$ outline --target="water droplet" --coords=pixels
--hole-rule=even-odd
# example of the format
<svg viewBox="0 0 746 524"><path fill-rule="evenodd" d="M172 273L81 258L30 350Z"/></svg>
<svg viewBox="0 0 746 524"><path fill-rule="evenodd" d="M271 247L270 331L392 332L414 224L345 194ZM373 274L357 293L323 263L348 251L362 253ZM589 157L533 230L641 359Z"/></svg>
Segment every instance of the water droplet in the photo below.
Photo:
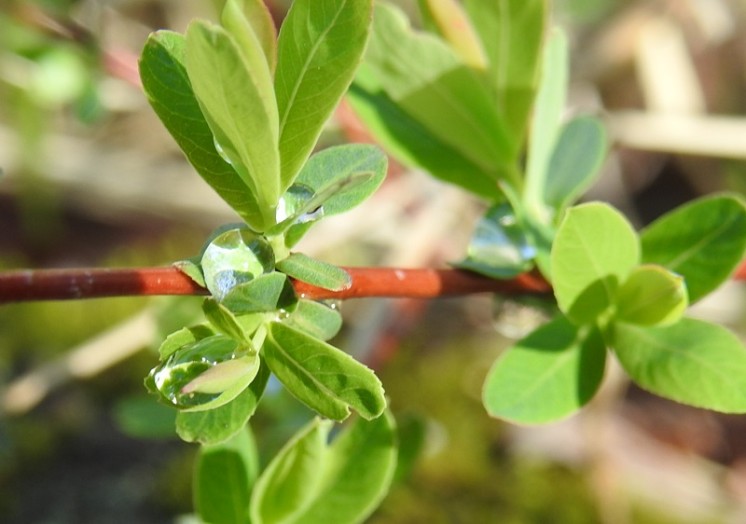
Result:
<svg viewBox="0 0 746 524"><path fill-rule="evenodd" d="M171 355L167 360L151 371L146 381L146 386L168 403L180 409L209 409L226 403L234 398L253 381L258 371L260 363L258 353L252 350L242 350L236 341L223 335L215 335L184 346Z"/></svg>
<svg viewBox="0 0 746 524"><path fill-rule="evenodd" d="M238 228L224 232L216 237L203 252L201 263L206 285L214 297L220 302L235 286L252 280L261 274L268 273L274 270L274 252L268 242L262 237L245 228Z"/></svg>
<svg viewBox="0 0 746 524"><path fill-rule="evenodd" d="M312 188L304 184L297 183L290 186L284 195L281 197L276 210L276 223L282 222L290 218L303 213L304 206L313 198L314 192Z"/></svg>
<svg viewBox="0 0 746 524"><path fill-rule="evenodd" d="M221 144L216 140L218 139L213 138L214 148L215 146L216 151L221 158L227 163L232 166L233 166L233 162L232 161L225 151Z"/></svg>

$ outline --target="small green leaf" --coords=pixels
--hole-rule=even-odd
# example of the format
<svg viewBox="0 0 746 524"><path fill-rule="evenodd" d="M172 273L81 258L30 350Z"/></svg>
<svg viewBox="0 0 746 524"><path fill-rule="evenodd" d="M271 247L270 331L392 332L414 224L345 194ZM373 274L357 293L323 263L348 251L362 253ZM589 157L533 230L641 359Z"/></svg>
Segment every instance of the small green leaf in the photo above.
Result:
<svg viewBox="0 0 746 524"><path fill-rule="evenodd" d="M203 303L202 309L210 324L216 328L219 332L236 340L246 342L247 336L244 332L242 327L229 309L211 298L207 298Z"/></svg>
<svg viewBox="0 0 746 524"><path fill-rule="evenodd" d="M281 157L282 190L287 189L292 183L313 149L325 123L349 86L363 53L370 29L372 0L294 0L281 28L278 41L278 63L275 78L275 87L280 118L280 132L279 145Z"/></svg>
<svg viewBox="0 0 746 524"><path fill-rule="evenodd" d="M199 262L199 258L192 258L175 262L172 264L193 281L202 287L206 287L203 274Z"/></svg>
<svg viewBox="0 0 746 524"><path fill-rule="evenodd" d="M542 221L545 221L544 195L551 161L561 130L561 120L565 105L568 78L568 44L564 33L554 30L545 47L542 65L541 81L535 103L531 127L524 193L524 203L528 212Z"/></svg>
<svg viewBox="0 0 746 524"><path fill-rule="evenodd" d="M648 326L673 324L681 318L688 304L686 287L683 277L670 272L661 266L651 265L645 265L635 268L619 289L617 301L616 318L625 322Z"/></svg>
<svg viewBox="0 0 746 524"><path fill-rule="evenodd" d="M405 15L398 9L388 4L376 4L373 35L366 56L366 63L387 95L406 113L419 122L441 141L457 150L486 172L495 172L495 168L502 169L502 176L517 177L514 171L518 153L517 140L510 136L493 101L489 88L478 74L463 63L447 44L432 35L415 33L409 25ZM516 186L520 182L515 178L510 181Z"/></svg>
<svg viewBox="0 0 746 524"><path fill-rule="evenodd" d="M293 395L323 416L336 420L344 420L349 414L349 408L355 409L363 418L370 419L380 416L386 405L383 389L379 380L371 370L345 353L334 347L282 323L272 322L269 326L268 336L262 349L262 354L271 370Z"/></svg>
<svg viewBox="0 0 746 524"><path fill-rule="evenodd" d="M291 277L318 287L335 291L341 291L349 288L352 284L350 275L344 270L338 267L318 260L299 253L292 253L286 258L277 263L277 269Z"/></svg>
<svg viewBox="0 0 746 524"><path fill-rule="evenodd" d="M461 4L453 0L419 0L420 9L425 19L431 20L440 35L462 59L464 63L475 69L487 69L487 59L484 49Z"/></svg>
<svg viewBox="0 0 746 524"><path fill-rule="evenodd" d="M170 334L159 347L158 352L161 360L165 360L175 352L185 346L196 342L205 338L213 336L217 334L210 326L204 324L185 328L180 329L175 332Z"/></svg>
<svg viewBox="0 0 746 524"><path fill-rule="evenodd" d="M280 170L278 145L278 115L271 85L265 85L269 75L251 70L236 42L227 31L220 27L197 19L189 25L186 34L186 69L203 113L213 133L219 151L233 167L256 198L263 218L262 232L274 222L274 210L280 195Z"/></svg>
<svg viewBox="0 0 746 524"><path fill-rule="evenodd" d="M535 250L529 242L523 228L509 204L504 203L492 206L478 223L469 245L467 258L455 266L498 279L511 278L532 268Z"/></svg>
<svg viewBox="0 0 746 524"><path fill-rule="evenodd" d="M645 327L622 323L614 323L612 344L623 367L634 381L643 388L656 394L685 404L726 413L746 413L746 349L738 338L724 327L693 319L683 318L678 323L663 327Z"/></svg>
<svg viewBox="0 0 746 524"><path fill-rule="evenodd" d="M491 0L465 0L464 5L479 36L489 60L489 78L497 93L497 104L503 119L514 136L523 144L530 113L538 83L538 73L548 9L546 0L501 1Z"/></svg>
<svg viewBox="0 0 746 524"><path fill-rule="evenodd" d="M204 444L213 444L225 441L234 435L244 427L254 412L266 386L270 373L268 368L265 364L261 364L257 375L250 385L233 400L219 407L205 411L191 412L178 412L176 420L176 431L181 438L188 442L196 442Z"/></svg>
<svg viewBox="0 0 746 524"><path fill-rule="evenodd" d="M274 253L268 242L261 236L245 228L229 229L220 234L204 249L201 261L201 265L205 280L206 286L216 300L221 301L238 285L248 282L261 275L274 271Z"/></svg>
<svg viewBox="0 0 746 524"><path fill-rule="evenodd" d="M559 307L572 321L579 324L593 322L614 303L619 285L626 279L632 268L639 263L639 242L634 230L622 215L607 204L599 203L588 203L569 209L559 227L551 252L551 264L552 282Z"/></svg>
<svg viewBox="0 0 746 524"><path fill-rule="evenodd" d="M149 36L140 58L139 67L144 90L152 107L190 162L205 181L254 229L261 229L262 218L258 203L238 174L217 152L212 131L204 117L192 88L184 63L185 44L183 35L168 31L159 31Z"/></svg>
<svg viewBox="0 0 746 524"><path fill-rule="evenodd" d="M197 513L203 522L214 524L247 524L249 517L249 505L251 490L258 474L259 460L255 442L247 427L229 440L219 444L202 446L197 457L194 476L194 502Z"/></svg>
<svg viewBox="0 0 746 524"><path fill-rule="evenodd" d="M396 433L393 418L386 412L383 416L369 422L359 419L344 429L331 444L327 445L330 425L317 419L313 421L282 449L259 478L252 499L252 522L256 524L282 522L292 522L298 524L313 524L321 522L332 522L342 524L363 522L378 505L390 486L396 466Z"/></svg>
<svg viewBox="0 0 746 524"><path fill-rule="evenodd" d="M517 343L496 360L487 377L483 391L483 402L490 415L520 424L541 424L558 420L573 414L588 402L595 394L603 378L606 354L604 343L597 329L590 326L577 327L563 317L559 317L539 328Z"/></svg>
<svg viewBox="0 0 746 524"><path fill-rule="evenodd" d="M598 119L591 117L578 117L565 124L560 131L557 142L549 162L544 190L544 202L560 212L583 194L594 182L605 157L607 146L607 139L603 125Z"/></svg>
<svg viewBox="0 0 746 524"><path fill-rule="evenodd" d="M304 184L312 189L314 193L319 194L341 183L343 184L321 203L326 217L344 212L358 205L375 192L384 180L387 169L387 157L378 147L364 144L347 144L328 148L311 156L298 175L297 182ZM358 174L368 174L360 183L344 184Z"/></svg>
<svg viewBox="0 0 746 524"><path fill-rule="evenodd" d="M712 291L728 278L745 256L746 244L746 207L740 197L729 195L715 195L696 200L665 215L654 222L641 232L643 262L661 265L685 278L690 302L695 302Z"/></svg>
<svg viewBox="0 0 746 524"><path fill-rule="evenodd" d="M237 314L259 313L272 312L284 309L291 309L297 301L293 287L286 275L278 272L273 272L258 277L246 283L240 284L233 288L223 299L223 304L232 311Z"/></svg>
<svg viewBox="0 0 746 524"><path fill-rule="evenodd" d="M328 340L334 337L339 331L342 325L342 317L336 307L329 306L325 303L302 299L298 303L298 307L284 320L288 325L313 337L322 340Z"/></svg>
<svg viewBox="0 0 746 524"><path fill-rule="evenodd" d="M263 52L266 62L269 67L270 73L274 73L277 61L277 30L269 10L263 0L228 0L221 16L222 23L228 30L232 32L230 20L235 17L245 20L250 26ZM240 20L236 24L243 24Z"/></svg>

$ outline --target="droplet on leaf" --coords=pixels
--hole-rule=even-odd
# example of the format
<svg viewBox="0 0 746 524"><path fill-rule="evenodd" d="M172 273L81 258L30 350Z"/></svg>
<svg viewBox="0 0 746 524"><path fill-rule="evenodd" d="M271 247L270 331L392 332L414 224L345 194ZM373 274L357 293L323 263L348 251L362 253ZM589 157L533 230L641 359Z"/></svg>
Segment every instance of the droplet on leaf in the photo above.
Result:
<svg viewBox="0 0 746 524"><path fill-rule="evenodd" d="M170 357L151 371L146 381L146 386L168 403L178 408L194 410L219 406L231 400L250 384L259 369L259 358L256 353L243 351L235 340L218 334L187 345L173 353Z"/></svg>

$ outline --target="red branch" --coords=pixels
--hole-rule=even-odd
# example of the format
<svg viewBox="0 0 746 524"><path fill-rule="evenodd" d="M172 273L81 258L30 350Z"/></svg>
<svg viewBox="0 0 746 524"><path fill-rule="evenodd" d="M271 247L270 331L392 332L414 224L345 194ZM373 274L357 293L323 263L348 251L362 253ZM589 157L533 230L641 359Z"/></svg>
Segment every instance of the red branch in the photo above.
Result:
<svg viewBox="0 0 746 524"><path fill-rule="evenodd" d="M175 295L207 295L208 291L197 284L175 267L160 268L19 270L0 273L0 303L43 300L62 300L130 296ZM349 268L345 268L352 277L352 285L348 289L335 292L298 281L292 282L298 294L311 299L346 299L367 297L430 298L486 292L508 295L529 294L549 294L552 288L542 277L532 273L526 273L510 280L496 280L465 271L449 269ZM746 281L746 261L738 267L733 276L734 280Z"/></svg>
<svg viewBox="0 0 746 524"><path fill-rule="evenodd" d="M20 270L0 273L0 303L41 300L61 300L123 296L168 295L205 295L209 293L174 266L161 268ZM548 293L551 287L541 278L527 273L511 280L495 280L460 270L369 268L345 268L353 278L351 288L336 293L295 280L294 286L298 294L313 299L344 299L364 297L391 297L434 298L442 296L486 292L509 294L533 294Z"/></svg>

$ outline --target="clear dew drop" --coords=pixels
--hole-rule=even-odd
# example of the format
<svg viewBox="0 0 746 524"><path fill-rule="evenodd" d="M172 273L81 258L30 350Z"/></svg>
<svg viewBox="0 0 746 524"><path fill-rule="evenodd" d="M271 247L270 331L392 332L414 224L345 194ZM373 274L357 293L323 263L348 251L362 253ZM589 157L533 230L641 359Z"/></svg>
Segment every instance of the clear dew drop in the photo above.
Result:
<svg viewBox="0 0 746 524"><path fill-rule="evenodd" d="M216 151L221 158L228 164L232 166L233 166L233 163L229 157L226 153L224 149L221 145L217 140L218 139L213 138L214 148L215 146Z"/></svg>
<svg viewBox="0 0 746 524"><path fill-rule="evenodd" d="M164 400L178 408L190 408L204 404L218 397L223 391L205 393L191 390L187 387L198 377L219 365L236 359L237 344L234 340L221 336L212 336L183 347L175 352L166 360L150 372L148 380L155 390Z"/></svg>

